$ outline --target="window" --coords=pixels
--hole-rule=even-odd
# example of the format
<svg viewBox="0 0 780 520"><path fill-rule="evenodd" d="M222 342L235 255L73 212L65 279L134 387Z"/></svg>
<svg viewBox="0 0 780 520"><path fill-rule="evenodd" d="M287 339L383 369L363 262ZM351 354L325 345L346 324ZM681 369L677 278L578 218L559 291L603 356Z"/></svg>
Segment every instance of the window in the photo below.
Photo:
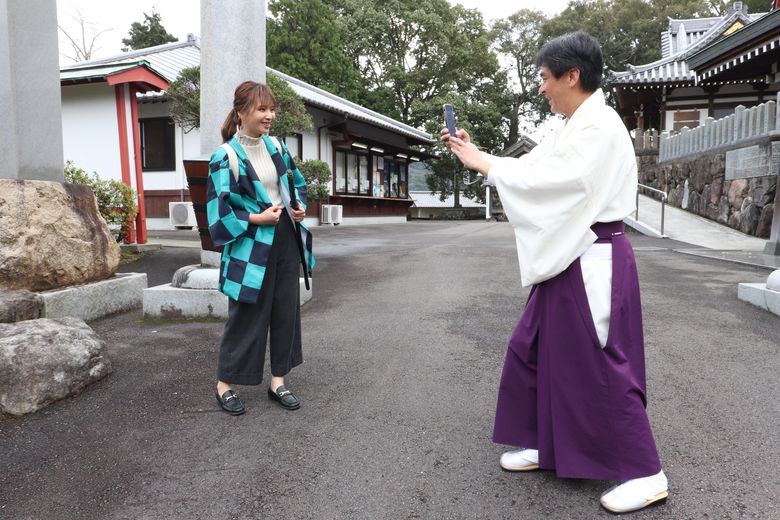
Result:
<svg viewBox="0 0 780 520"><path fill-rule="evenodd" d="M303 158L302 150L302 134L291 134L283 139L286 146L295 161L298 162Z"/></svg>
<svg viewBox="0 0 780 520"><path fill-rule="evenodd" d="M392 157L386 157L369 154L343 150L336 150L335 155L335 161L336 193L378 197L408 198L408 169L405 162L401 162Z"/></svg>
<svg viewBox="0 0 780 520"><path fill-rule="evenodd" d="M684 127L691 129L698 127L700 124L700 115L699 110L689 110L685 111L674 111L673 128L674 131L679 131Z"/></svg>
<svg viewBox="0 0 780 520"><path fill-rule="evenodd" d="M336 175L336 191L341 193L345 192L346 180L345 170L346 156L345 152L341 151L337 151L336 154L335 177Z"/></svg>
<svg viewBox="0 0 780 520"><path fill-rule="evenodd" d="M369 159L367 154L360 154L344 151L336 151L335 169L336 183L336 192L367 196L371 196L371 179L370 172L368 167Z"/></svg>
<svg viewBox="0 0 780 520"><path fill-rule="evenodd" d="M175 170L175 160L174 123L171 118L150 118L139 120L141 145L142 167L144 171L160 171Z"/></svg>

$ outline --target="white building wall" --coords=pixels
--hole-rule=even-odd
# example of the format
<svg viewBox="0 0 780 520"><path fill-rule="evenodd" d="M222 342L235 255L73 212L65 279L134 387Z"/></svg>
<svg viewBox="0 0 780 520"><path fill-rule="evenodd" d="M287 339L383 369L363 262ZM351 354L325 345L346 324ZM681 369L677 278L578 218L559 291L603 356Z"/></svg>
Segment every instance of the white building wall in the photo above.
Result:
<svg viewBox="0 0 780 520"><path fill-rule="evenodd" d="M122 180L119 147L119 136L116 111L116 101L114 88L105 84L67 86L62 88L63 160L73 160L74 164L90 173L96 171L101 178Z"/></svg>

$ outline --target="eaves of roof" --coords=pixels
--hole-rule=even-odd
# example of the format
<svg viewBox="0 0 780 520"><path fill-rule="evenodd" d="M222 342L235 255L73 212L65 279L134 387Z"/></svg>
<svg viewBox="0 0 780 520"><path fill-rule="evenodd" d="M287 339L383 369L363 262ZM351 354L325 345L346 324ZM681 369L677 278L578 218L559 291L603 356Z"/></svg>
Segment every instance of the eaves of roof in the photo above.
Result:
<svg viewBox="0 0 780 520"><path fill-rule="evenodd" d="M737 20L750 21L741 11L737 11L722 19L720 23L715 24L700 38L688 48L675 54L648 64L637 66L629 65L629 71L619 72L613 72L611 80L613 84L630 84L663 83L677 82L694 84L695 76L688 66L686 59L693 54L702 49L721 36L722 32Z"/></svg>
<svg viewBox="0 0 780 520"><path fill-rule="evenodd" d="M67 66L61 68L61 80L66 73L69 78L76 77L88 69L121 65L129 63L138 63L140 59L151 63L157 73L162 75L170 83L177 78L182 69L200 65L200 46L195 39L182 42L171 43L125 53L120 55ZM427 145L432 145L435 141L430 134L383 115L309 84L268 67L268 71L288 83L302 98L306 104L343 115L375 126L393 131Z"/></svg>
<svg viewBox="0 0 780 520"><path fill-rule="evenodd" d="M780 9L769 13L753 23L721 40L690 55L687 59L688 64L694 71L699 70L708 65L714 65L714 62L728 54L739 51L741 47L746 46L761 38L769 36L777 36L780 31Z"/></svg>

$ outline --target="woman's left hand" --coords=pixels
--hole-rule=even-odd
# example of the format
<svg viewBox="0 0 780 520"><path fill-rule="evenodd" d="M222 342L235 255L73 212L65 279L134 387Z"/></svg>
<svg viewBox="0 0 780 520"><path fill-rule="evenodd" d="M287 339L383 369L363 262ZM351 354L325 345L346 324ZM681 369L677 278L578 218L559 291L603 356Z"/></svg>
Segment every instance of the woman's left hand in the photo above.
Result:
<svg viewBox="0 0 780 520"><path fill-rule="evenodd" d="M306 210L301 207L298 208L300 209L291 209L292 213L293 219L296 222L300 222L304 219L305 215L305 211Z"/></svg>

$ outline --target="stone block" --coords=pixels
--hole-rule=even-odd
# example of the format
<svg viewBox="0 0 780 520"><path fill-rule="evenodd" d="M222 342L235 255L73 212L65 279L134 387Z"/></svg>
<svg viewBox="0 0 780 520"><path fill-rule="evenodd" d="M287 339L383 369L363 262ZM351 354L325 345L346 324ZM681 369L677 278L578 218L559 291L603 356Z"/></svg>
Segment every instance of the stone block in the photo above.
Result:
<svg viewBox="0 0 780 520"><path fill-rule="evenodd" d="M740 231L746 234L753 235L755 234L758 223L761 213L760 209L754 204L749 204L741 214Z"/></svg>
<svg viewBox="0 0 780 520"><path fill-rule="evenodd" d="M721 196L720 202L718 206L718 214L715 220L721 224L726 225L728 224L732 209L730 204L726 196Z"/></svg>
<svg viewBox="0 0 780 520"><path fill-rule="evenodd" d="M201 319L226 319L228 315L228 297L214 289L198 289L178 288L169 283L143 290L143 312L146 319L194 320ZM311 300L313 282L310 278L310 289L306 291L304 279L299 279L300 302L301 306Z"/></svg>
<svg viewBox="0 0 780 520"><path fill-rule="evenodd" d="M728 192L728 201L733 207L737 209L741 208L742 203L746 195L747 197L749 184L747 179L737 179L731 181Z"/></svg>
<svg viewBox="0 0 780 520"><path fill-rule="evenodd" d="M733 150L726 152L726 159L725 170L727 179L738 179L776 175L776 171L780 171L780 142L775 141Z"/></svg>
<svg viewBox="0 0 780 520"><path fill-rule="evenodd" d="M45 318L9 324L0 324L0 416L19 416L33 412L52 402L74 395L90 384L101 379L111 372L111 365L104 344L84 322L76 318L50 319Z"/></svg>
<svg viewBox="0 0 780 520"><path fill-rule="evenodd" d="M710 193L709 202L713 204L718 204L721 194L723 187L723 176L719 176L713 178L712 184L710 186Z"/></svg>
<svg viewBox="0 0 780 520"><path fill-rule="evenodd" d="M105 279L115 274L120 258L120 249L99 212L92 191L85 186L46 181L0 180L0 251L0 288L40 291Z"/></svg>
<svg viewBox="0 0 780 520"><path fill-rule="evenodd" d="M759 307L776 315L780 316L780 292L773 290L767 288L767 284L757 283L740 283L738 286L738 299Z"/></svg>
<svg viewBox="0 0 780 520"><path fill-rule="evenodd" d="M44 301L44 316L50 318L74 317L88 322L108 315L141 307L143 298L143 292L147 285L147 276L143 273L119 273L109 279L82 285L39 293Z"/></svg>
<svg viewBox="0 0 780 520"><path fill-rule="evenodd" d="M16 291L0 291L0 323L13 323L21 321L42 318L44 306L41 296L35 293L23 290Z"/></svg>
<svg viewBox="0 0 780 520"><path fill-rule="evenodd" d="M768 204L763 207L756 229L756 236L759 238L770 238L771 229L774 213L774 204Z"/></svg>

